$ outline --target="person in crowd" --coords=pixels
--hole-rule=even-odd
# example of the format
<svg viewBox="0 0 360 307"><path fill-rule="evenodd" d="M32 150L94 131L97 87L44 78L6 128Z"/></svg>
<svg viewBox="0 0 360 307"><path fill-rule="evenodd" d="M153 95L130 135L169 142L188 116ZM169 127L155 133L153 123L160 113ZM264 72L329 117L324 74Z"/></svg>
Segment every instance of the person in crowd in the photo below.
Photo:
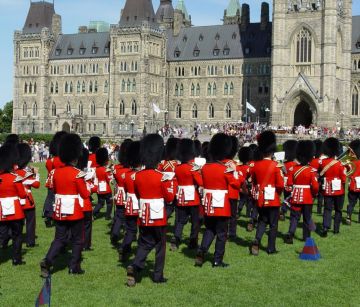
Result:
<svg viewBox="0 0 360 307"><path fill-rule="evenodd" d="M310 166L316 171L319 179L319 172L320 164L320 160L326 158L323 154L323 148L322 150L323 144L324 143L320 140L316 140L314 141L315 149L315 155L311 162L310 161ZM317 200L317 214L322 214L323 202L324 198L322 193L318 193ZM320 183L319 190L320 192L321 190L321 185Z"/></svg>

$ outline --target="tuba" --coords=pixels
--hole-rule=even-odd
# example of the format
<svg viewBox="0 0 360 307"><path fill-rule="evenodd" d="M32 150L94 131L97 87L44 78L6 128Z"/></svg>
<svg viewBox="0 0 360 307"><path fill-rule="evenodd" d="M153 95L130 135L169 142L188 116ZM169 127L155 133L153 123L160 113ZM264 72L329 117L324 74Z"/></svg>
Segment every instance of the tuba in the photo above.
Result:
<svg viewBox="0 0 360 307"><path fill-rule="evenodd" d="M349 147L348 146L347 150L342 153L338 158L339 162L340 160L341 162L346 169L346 176L350 176L355 172L356 168L356 166L354 162L353 162L356 158L356 156L353 150Z"/></svg>

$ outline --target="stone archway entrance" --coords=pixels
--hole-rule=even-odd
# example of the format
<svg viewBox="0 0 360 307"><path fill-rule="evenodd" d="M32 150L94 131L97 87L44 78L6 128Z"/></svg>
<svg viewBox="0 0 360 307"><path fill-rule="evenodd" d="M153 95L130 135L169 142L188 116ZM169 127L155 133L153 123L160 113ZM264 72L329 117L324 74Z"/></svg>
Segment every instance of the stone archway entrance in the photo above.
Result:
<svg viewBox="0 0 360 307"><path fill-rule="evenodd" d="M313 125L313 112L310 106L307 102L303 101L302 101L296 106L294 114L294 126L298 126L301 125L307 127L309 127L312 123Z"/></svg>
<svg viewBox="0 0 360 307"><path fill-rule="evenodd" d="M70 133L70 126L66 121L62 126L62 131L64 131L68 133Z"/></svg>

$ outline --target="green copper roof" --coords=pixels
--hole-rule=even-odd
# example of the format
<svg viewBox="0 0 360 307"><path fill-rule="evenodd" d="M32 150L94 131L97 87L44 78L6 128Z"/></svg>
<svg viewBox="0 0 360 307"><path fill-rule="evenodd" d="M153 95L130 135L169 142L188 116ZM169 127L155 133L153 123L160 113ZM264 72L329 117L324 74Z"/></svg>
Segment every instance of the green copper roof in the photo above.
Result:
<svg viewBox="0 0 360 307"><path fill-rule="evenodd" d="M189 15L186 8L184 1L185 0L179 0L176 7L177 10L181 10L185 16L185 19L188 20L189 20Z"/></svg>
<svg viewBox="0 0 360 307"><path fill-rule="evenodd" d="M230 0L230 2L227 8L226 16L230 17L235 16L236 16L237 12L237 10L240 10L241 13L241 7L239 1L240 0Z"/></svg>

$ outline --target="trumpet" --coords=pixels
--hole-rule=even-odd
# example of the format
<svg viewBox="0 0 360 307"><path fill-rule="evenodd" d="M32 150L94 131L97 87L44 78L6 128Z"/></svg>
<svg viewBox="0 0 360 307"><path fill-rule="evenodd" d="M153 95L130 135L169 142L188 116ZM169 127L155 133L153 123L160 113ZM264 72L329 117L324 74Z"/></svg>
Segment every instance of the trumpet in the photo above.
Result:
<svg viewBox="0 0 360 307"><path fill-rule="evenodd" d="M356 166L354 162L352 162L356 159L356 155L353 150L349 147L348 147L346 151L345 151L339 156L337 160L342 161L341 162L346 169L346 176L350 176L355 172L356 168ZM347 160L343 161L342 160L346 159Z"/></svg>

